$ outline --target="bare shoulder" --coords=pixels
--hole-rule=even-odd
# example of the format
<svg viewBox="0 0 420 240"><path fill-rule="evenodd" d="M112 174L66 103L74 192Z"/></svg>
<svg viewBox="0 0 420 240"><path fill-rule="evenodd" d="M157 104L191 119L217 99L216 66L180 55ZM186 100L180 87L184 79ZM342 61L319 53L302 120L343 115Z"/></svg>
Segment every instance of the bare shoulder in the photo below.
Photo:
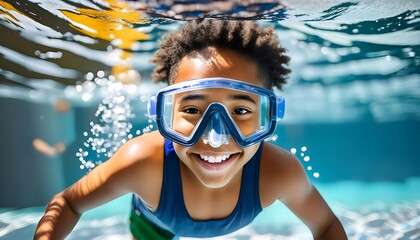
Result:
<svg viewBox="0 0 420 240"><path fill-rule="evenodd" d="M72 207L75 210L80 213L86 210L104 203L129 192L134 192L145 196L150 202L155 203L160 194L149 189L160 189L163 165L163 139L158 132L152 132L133 139L124 144L111 158L104 163L98 166L85 176L63 192L63 196Z"/></svg>
<svg viewBox="0 0 420 240"><path fill-rule="evenodd" d="M163 147L164 141L162 136L156 131L154 131L143 135L130 140L121 146L115 154L110 159L93 170L89 175L93 175L93 177L100 178L106 183L119 189L125 189L126 192L134 192L140 194L146 191L152 185L160 186L163 166Z"/></svg>
<svg viewBox="0 0 420 240"><path fill-rule="evenodd" d="M130 140L121 147L109 161L111 162L115 162L115 164L126 164L130 165L135 164L145 164L148 162L158 161L158 156L164 156L163 155L163 138L157 131L153 131L155 132L148 133ZM162 153L161 155L157 153Z"/></svg>
<svg viewBox="0 0 420 240"><path fill-rule="evenodd" d="M122 183L128 190L141 196L150 206L155 207L158 203L160 195L160 191L154 191L161 188L163 173L164 145L164 138L156 131L155 131L135 138L123 145L109 161L110 169L113 169L115 175L116 183Z"/></svg>
<svg viewBox="0 0 420 240"><path fill-rule="evenodd" d="M310 189L311 185L304 169L300 161L290 152L269 142L264 143L263 151L261 159L260 172L260 193L262 206L265 207L271 205L276 200L286 198L292 194L300 194L300 191L305 191Z"/></svg>
<svg viewBox="0 0 420 240"><path fill-rule="evenodd" d="M163 166L163 147L164 141L162 136L156 131L154 132L148 133L130 140L122 146L106 164L109 164L108 168L117 173L123 178L128 178L132 182L136 182L150 180L151 175L160 172ZM138 184L134 185L138 187Z"/></svg>

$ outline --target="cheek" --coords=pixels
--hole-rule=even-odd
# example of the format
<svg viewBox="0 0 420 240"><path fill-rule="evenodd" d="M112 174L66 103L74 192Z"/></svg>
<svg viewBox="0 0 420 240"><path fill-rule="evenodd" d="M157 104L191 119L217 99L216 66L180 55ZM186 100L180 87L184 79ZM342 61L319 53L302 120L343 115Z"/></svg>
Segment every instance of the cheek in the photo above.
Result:
<svg viewBox="0 0 420 240"><path fill-rule="evenodd" d="M236 124L239 128L244 136L248 136L254 133L260 129L260 125L258 120L254 119L249 119L251 120L243 121L236 121Z"/></svg>
<svg viewBox="0 0 420 240"><path fill-rule="evenodd" d="M196 123L194 122L189 121L183 118L177 118L175 117L173 121L173 130L185 136L189 136L196 125Z"/></svg>
<svg viewBox="0 0 420 240"><path fill-rule="evenodd" d="M181 160L182 162L183 158L185 160L187 158L188 154L187 155L187 150L191 148L187 147L177 144L178 143L173 143L174 149L174 150L177 155Z"/></svg>
<svg viewBox="0 0 420 240"><path fill-rule="evenodd" d="M244 153L244 157L248 159L251 159L255 154L260 146L261 143L258 143L243 149Z"/></svg>

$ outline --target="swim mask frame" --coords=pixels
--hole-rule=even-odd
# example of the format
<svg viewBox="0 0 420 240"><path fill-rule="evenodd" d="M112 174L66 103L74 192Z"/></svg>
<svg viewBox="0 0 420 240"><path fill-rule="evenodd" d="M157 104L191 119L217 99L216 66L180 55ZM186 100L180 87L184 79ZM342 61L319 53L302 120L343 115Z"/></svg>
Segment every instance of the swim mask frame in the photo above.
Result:
<svg viewBox="0 0 420 240"><path fill-rule="evenodd" d="M285 105L285 100L281 97L275 95L274 92L268 89L241 81L225 78L204 78L202 79L190 80L183 82L170 85L160 90L156 95L149 98L148 107L148 116L155 121L162 136L176 143L186 146L193 146L201 137L205 143L209 143L213 147L218 147L229 142L229 135L241 146L246 147L255 144L271 136L274 132L278 121L284 117ZM248 136L244 136L230 115L226 108L222 103L216 102L209 104L201 119L194 128L189 136L185 136L175 131L169 127L171 123L167 123L164 116L165 108L164 98L167 95L196 90L209 89L212 88L221 88L244 92L262 96L268 99L268 111L267 126L262 130L256 132ZM216 126L211 127L211 123Z"/></svg>

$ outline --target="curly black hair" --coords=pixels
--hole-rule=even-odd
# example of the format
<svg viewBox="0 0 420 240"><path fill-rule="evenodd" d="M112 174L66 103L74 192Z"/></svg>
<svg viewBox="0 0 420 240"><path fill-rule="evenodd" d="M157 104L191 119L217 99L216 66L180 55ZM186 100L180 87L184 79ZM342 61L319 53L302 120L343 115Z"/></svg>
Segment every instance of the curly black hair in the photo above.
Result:
<svg viewBox="0 0 420 240"><path fill-rule="evenodd" d="M178 30L168 34L164 37L164 41L160 43L160 48L151 60L156 66L152 74L152 78L154 82L166 82L170 84L176 76L178 65L182 58L194 51L199 51L208 47L212 47L230 49L237 51L254 60L258 67L260 76L262 76L263 83L266 88L271 89L275 86L281 89L283 84L286 83L286 78L290 71L287 67L290 58L285 55L286 49L281 46L278 36L274 32L272 27L265 28L259 25L254 21L247 21L212 19L200 19L190 21L185 24Z"/></svg>

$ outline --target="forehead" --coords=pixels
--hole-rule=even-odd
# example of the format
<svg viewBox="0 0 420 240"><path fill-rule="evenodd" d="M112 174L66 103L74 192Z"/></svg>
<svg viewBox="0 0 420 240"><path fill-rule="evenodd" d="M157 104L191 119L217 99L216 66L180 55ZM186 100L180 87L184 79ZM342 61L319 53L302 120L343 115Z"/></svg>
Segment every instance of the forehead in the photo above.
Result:
<svg viewBox="0 0 420 240"><path fill-rule="evenodd" d="M221 77L234 79L261 86L263 86L262 80L259 77L258 70L256 62L247 56L236 51L228 49L224 49L209 47L208 48L198 51L193 52L182 58L178 66L178 71L174 80L174 83L178 83L194 79L217 77Z"/></svg>

